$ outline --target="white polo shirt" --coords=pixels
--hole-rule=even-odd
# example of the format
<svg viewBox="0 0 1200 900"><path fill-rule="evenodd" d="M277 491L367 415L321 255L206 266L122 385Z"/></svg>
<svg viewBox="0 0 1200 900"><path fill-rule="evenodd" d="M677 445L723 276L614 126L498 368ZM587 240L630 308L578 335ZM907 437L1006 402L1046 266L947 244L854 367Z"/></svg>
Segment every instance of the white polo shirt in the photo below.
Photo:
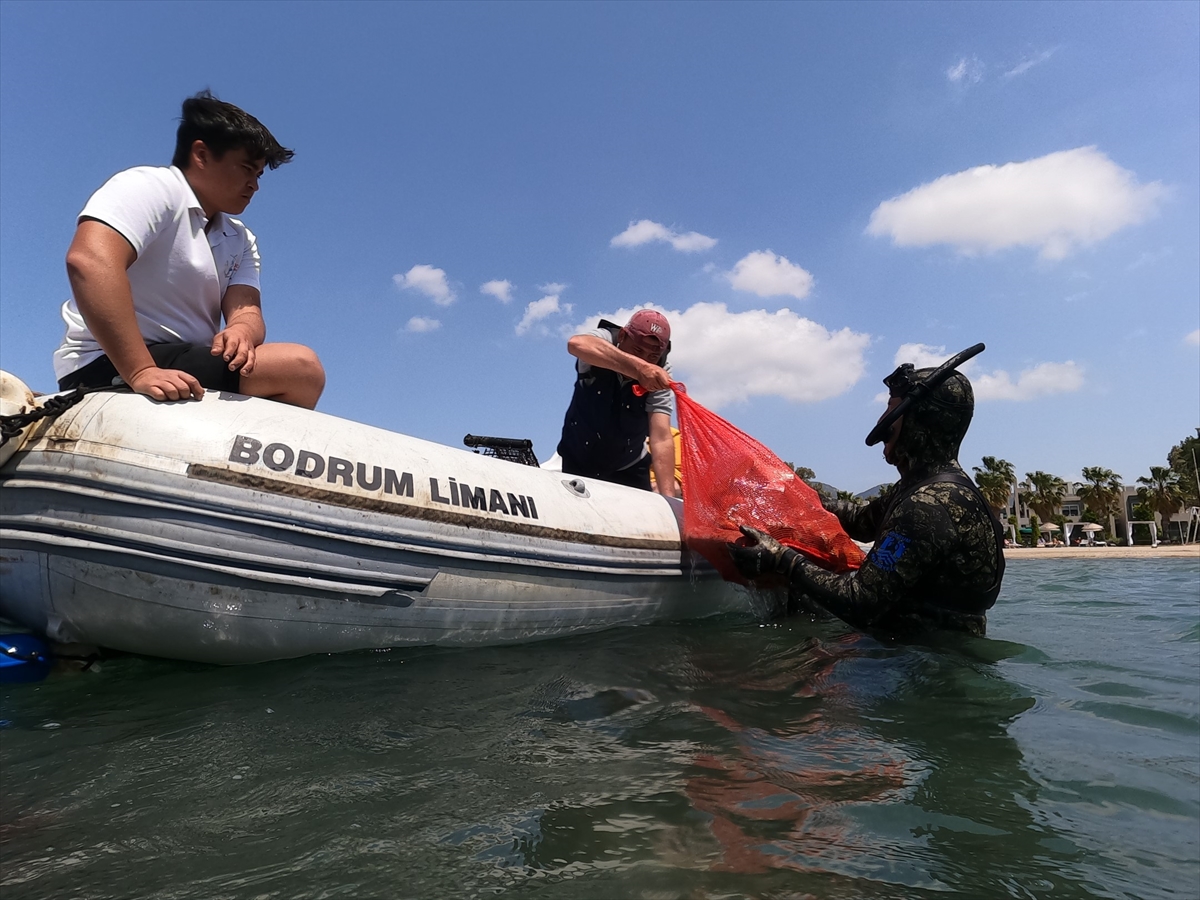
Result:
<svg viewBox="0 0 1200 900"><path fill-rule="evenodd" d="M77 219L92 218L105 223L127 238L138 256L127 271L140 333L146 344L184 342L208 345L220 329L222 297L232 283L259 288L260 260L254 235L238 220L219 212L211 230L205 232L208 219L181 169L172 168L142 166L117 173L90 198ZM67 327L66 336L54 355L55 376L60 379L104 354L82 318L73 296L61 308Z"/></svg>

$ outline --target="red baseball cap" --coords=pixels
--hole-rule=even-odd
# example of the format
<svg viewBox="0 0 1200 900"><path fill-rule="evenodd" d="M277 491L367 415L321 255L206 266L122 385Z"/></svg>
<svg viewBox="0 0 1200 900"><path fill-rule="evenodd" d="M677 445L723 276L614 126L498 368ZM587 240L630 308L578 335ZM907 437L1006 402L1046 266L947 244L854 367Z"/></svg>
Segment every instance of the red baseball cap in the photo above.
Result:
<svg viewBox="0 0 1200 900"><path fill-rule="evenodd" d="M662 347L666 347L670 339L670 324L664 315L652 309L643 309L634 313L625 327L626 333L639 338L656 340Z"/></svg>

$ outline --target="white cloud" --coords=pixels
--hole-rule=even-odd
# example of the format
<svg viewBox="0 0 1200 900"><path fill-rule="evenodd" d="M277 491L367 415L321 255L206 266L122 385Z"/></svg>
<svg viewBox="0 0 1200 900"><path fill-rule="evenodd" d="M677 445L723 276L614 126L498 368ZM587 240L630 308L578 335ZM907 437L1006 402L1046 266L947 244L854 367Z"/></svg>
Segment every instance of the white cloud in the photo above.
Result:
<svg viewBox="0 0 1200 900"><path fill-rule="evenodd" d="M567 289L567 284L550 282L538 286L538 289L545 294L551 294L560 295Z"/></svg>
<svg viewBox="0 0 1200 900"><path fill-rule="evenodd" d="M864 353L871 337L845 329L832 331L787 309L770 312L761 309L731 313L723 303L698 303L683 311L668 311L655 306L670 320L672 332L671 362L675 378L686 383L690 394L703 404L714 409L757 396L773 396L796 402L815 402L838 396L854 385L865 371ZM600 314L604 318L624 324L635 310L626 308ZM595 318L578 326L577 331L595 326Z"/></svg>
<svg viewBox="0 0 1200 900"><path fill-rule="evenodd" d="M1200 329L1197 329L1186 335L1185 340L1188 344L1195 346L1200 346Z"/></svg>
<svg viewBox="0 0 1200 900"><path fill-rule="evenodd" d="M893 365L897 367L906 363L911 363L916 369L935 368L947 360L951 354L946 352L945 347L936 347L919 343L908 343L900 345L893 358ZM969 377L974 360L969 360L958 369ZM886 403L889 397L889 391L885 390L875 395L875 401Z"/></svg>
<svg viewBox="0 0 1200 900"><path fill-rule="evenodd" d="M761 297L790 296L802 300L811 290L814 280L810 273L782 256L777 256L770 250L752 252L737 262L731 271L724 273L724 278L737 290L753 293Z"/></svg>
<svg viewBox="0 0 1200 900"><path fill-rule="evenodd" d="M512 298L512 290L513 286L508 280L492 280L485 283L480 286L480 292L494 297L502 303L509 303Z"/></svg>
<svg viewBox="0 0 1200 900"><path fill-rule="evenodd" d="M457 298L447 281L445 270L427 265L415 265L406 273L393 276L393 280L399 288L416 290L433 300L435 304L442 306L452 305Z"/></svg>
<svg viewBox="0 0 1200 900"><path fill-rule="evenodd" d="M1038 247L1044 259L1061 260L1077 247L1093 245L1124 227L1142 222L1157 211L1158 202L1168 193L1160 181L1140 185L1135 174L1116 165L1103 153L1091 146L1056 152L1024 162L982 166L944 176L884 202L873 211L866 234L891 237L896 246L928 246L946 243L965 253L988 252L1016 246Z"/></svg>
<svg viewBox="0 0 1200 900"><path fill-rule="evenodd" d="M946 77L953 84L961 86L968 86L979 83L983 79L984 65L975 55L968 58L964 56L946 70Z"/></svg>
<svg viewBox="0 0 1200 900"><path fill-rule="evenodd" d="M645 219L635 222L631 222L627 229L610 240L610 247L634 247L653 242L667 242L675 249L682 252L697 252L710 249L717 244L717 240L697 232L679 233L661 224Z"/></svg>
<svg viewBox="0 0 1200 900"><path fill-rule="evenodd" d="M1054 54L1058 48L1052 48L1029 57L1025 58L1011 69L1003 73L1004 79L1010 79L1021 75L1036 66L1049 60Z"/></svg>
<svg viewBox="0 0 1200 900"><path fill-rule="evenodd" d="M1004 400L1025 401L1041 396L1078 391L1084 385L1084 370L1071 360L1061 363L1043 362L1029 369L1022 370L1015 383L1006 371L998 370L990 374L984 374L972 379L975 395L978 400Z"/></svg>
<svg viewBox="0 0 1200 900"><path fill-rule="evenodd" d="M919 343L901 344L894 357L893 362L896 366L911 362L918 369L922 368L937 367L946 361L953 354L946 352L945 347L936 347ZM973 360L963 365L960 369L966 371L971 365Z"/></svg>
<svg viewBox="0 0 1200 900"><path fill-rule="evenodd" d="M1084 384L1084 370L1072 360L1061 363L1044 362L1021 371L1015 382L1007 371L999 370L989 373L979 373L976 358L965 363L958 369L971 380L976 399L980 401L999 400L1027 401L1044 395L1077 392ZM937 367L953 355L944 348L917 343L901 345L894 357L894 364L912 363L917 369ZM877 399L887 400L887 393L882 393Z"/></svg>
<svg viewBox="0 0 1200 900"><path fill-rule="evenodd" d="M433 331L439 329L441 325L440 321L426 317L417 316L410 318L404 330L415 333L424 333Z"/></svg>
<svg viewBox="0 0 1200 900"><path fill-rule="evenodd" d="M515 334L520 335L526 334L534 324L552 315L559 314L569 314L573 308L571 304L561 304L559 294L553 293L531 302L527 306L523 317L515 328Z"/></svg>

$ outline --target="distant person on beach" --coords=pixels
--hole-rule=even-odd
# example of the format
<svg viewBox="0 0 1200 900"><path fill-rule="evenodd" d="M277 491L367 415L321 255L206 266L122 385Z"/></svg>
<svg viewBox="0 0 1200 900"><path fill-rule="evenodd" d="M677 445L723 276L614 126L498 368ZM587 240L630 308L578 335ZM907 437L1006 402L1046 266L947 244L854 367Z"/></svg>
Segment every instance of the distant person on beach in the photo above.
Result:
<svg viewBox="0 0 1200 900"><path fill-rule="evenodd" d="M558 452L562 459L563 472L676 496L675 447L670 424L674 401L667 358L670 348L670 324L664 315L651 309L636 311L624 327L602 319L596 329L570 337L567 351L577 359L574 393L565 417ZM639 397L632 390L637 383L649 393ZM650 471L654 470L655 486L651 486Z"/></svg>
<svg viewBox="0 0 1200 900"><path fill-rule="evenodd" d="M898 634L941 627L984 636L987 610L996 602L1004 571L1003 530L981 493L957 462L957 454L973 414L973 391L967 378L950 367L916 370L906 363L883 380L891 392L888 407L867 442L885 441L884 458L898 469L902 478L865 505L843 501L824 501L853 539L875 543L860 569L842 575L822 569L761 531L742 526L750 545L727 545L739 569L748 579L781 574L786 578L792 599L800 606L811 602L856 627ZM893 415L907 398L911 402L897 419Z"/></svg>
<svg viewBox="0 0 1200 900"><path fill-rule="evenodd" d="M77 218L77 229L66 259L72 297L61 308L67 334L54 356L55 373L61 390L121 384L157 400L200 399L205 388L249 394L308 408L314 408L325 386L325 373L314 351L299 344L266 343L259 288L260 259L254 235L238 218L257 191L264 169L275 169L293 157L256 118L204 91L184 101L171 167L140 166L117 173L93 194Z"/></svg>

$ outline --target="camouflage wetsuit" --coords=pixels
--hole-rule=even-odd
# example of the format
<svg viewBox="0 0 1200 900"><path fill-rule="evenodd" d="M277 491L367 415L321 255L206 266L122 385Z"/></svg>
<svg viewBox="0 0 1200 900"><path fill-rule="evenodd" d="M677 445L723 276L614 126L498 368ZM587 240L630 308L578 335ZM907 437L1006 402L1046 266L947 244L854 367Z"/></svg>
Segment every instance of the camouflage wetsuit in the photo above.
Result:
<svg viewBox="0 0 1200 900"><path fill-rule="evenodd" d="M1004 569L1003 531L979 491L956 462L959 446L973 415L973 392L967 378L956 372L905 411L889 457L902 472L902 480L865 505L834 501L826 504L854 540L876 542L859 571L839 574L824 570L760 532L748 532L758 542L748 547L730 545L730 554L744 575L751 579L773 571L786 575L792 599L802 606L812 602L856 627L901 632L944 627L984 635L987 613L998 596ZM898 398L934 370L902 366L884 381Z"/></svg>
<svg viewBox="0 0 1200 900"><path fill-rule="evenodd" d="M926 471L910 474L865 505L839 501L826 503L853 539L876 542L859 571L839 575L809 564L793 566L789 584L836 616L858 627L877 627L889 631L908 631L931 627L949 628L983 636L986 628L986 612L995 602L1003 570L1001 543L993 517L956 461L951 461Z"/></svg>

